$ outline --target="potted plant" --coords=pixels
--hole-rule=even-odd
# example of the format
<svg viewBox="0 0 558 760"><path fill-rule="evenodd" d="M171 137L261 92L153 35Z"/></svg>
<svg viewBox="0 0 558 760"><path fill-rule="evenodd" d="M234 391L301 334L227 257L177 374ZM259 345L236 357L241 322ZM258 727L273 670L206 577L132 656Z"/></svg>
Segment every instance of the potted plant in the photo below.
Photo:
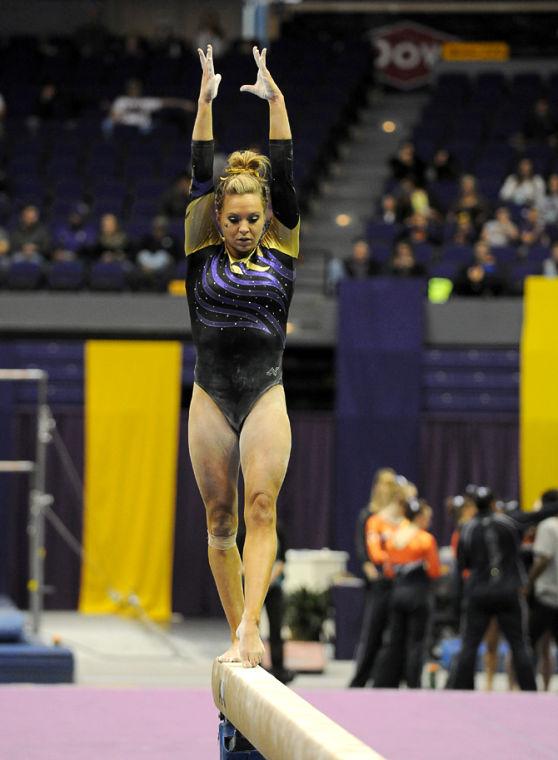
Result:
<svg viewBox="0 0 558 760"><path fill-rule="evenodd" d="M330 603L328 591L313 591L302 587L287 595L285 605L285 622L291 632L291 639L285 642L285 654L286 666L290 669L300 672L323 672L325 665L325 645L323 639L323 625L328 616Z"/></svg>

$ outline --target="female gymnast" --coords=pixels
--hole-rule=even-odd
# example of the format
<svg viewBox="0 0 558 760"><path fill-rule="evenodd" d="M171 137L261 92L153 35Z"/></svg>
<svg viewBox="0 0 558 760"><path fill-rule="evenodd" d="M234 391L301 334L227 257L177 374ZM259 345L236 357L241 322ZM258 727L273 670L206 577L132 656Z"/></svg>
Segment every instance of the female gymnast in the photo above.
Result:
<svg viewBox="0 0 558 760"><path fill-rule="evenodd" d="M259 633L259 620L276 554L276 502L289 462L291 436L282 381L282 356L285 343L287 317L293 289L299 236L299 215L292 174L292 138L284 97L266 66L266 50L252 49L257 68L257 83L239 88L269 102L269 159L250 150L231 153L223 178L213 187L212 105L222 76L214 72L211 45L205 53L199 49L202 73L197 113L192 136L192 187L185 220L186 282L193 337L197 353L194 387L189 415L189 449L194 473L206 509L209 562L231 632L232 646L218 659L255 668L261 661L264 649ZM243 472L245 495L244 515L246 534L242 561L237 546L239 466Z"/></svg>

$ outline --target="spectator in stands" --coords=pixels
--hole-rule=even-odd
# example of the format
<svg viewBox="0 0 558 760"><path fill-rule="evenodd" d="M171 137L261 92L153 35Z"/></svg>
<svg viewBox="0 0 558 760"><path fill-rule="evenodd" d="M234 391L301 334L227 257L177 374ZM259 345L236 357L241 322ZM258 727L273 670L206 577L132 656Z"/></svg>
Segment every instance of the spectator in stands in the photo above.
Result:
<svg viewBox="0 0 558 760"><path fill-rule="evenodd" d="M184 55L185 47L183 40L177 36L175 25L170 18L160 17L150 38L150 45L152 50L159 56L163 56L170 59L179 59Z"/></svg>
<svg viewBox="0 0 558 760"><path fill-rule="evenodd" d="M422 213L416 212L405 220L405 228L401 236L413 245L423 243L431 243L436 244L441 242L441 232L439 226L432 221L428 216Z"/></svg>
<svg viewBox="0 0 558 760"><path fill-rule="evenodd" d="M183 172L176 177L171 186L163 195L161 199L160 208L161 214L171 219L176 219L184 217L186 207L190 191L191 181L191 176L189 172Z"/></svg>
<svg viewBox="0 0 558 760"><path fill-rule="evenodd" d="M501 200L511 202L517 205L525 205L527 204L538 205L542 202L545 192L545 185L542 177L534 173L533 162L527 158L522 158L518 164L516 172L508 176L499 192L499 196Z"/></svg>
<svg viewBox="0 0 558 760"><path fill-rule="evenodd" d="M405 518L385 541L384 575L393 579L389 616L381 650L378 656L374 677L374 688L397 688L404 679L408 688L420 688L430 610L432 581L440 577L441 568L436 539L428 531L432 515L432 508L423 500L411 500L406 507Z"/></svg>
<svg viewBox="0 0 558 760"><path fill-rule="evenodd" d="M166 217L158 216L153 220L151 233L143 238L136 256L136 262L139 272L139 286L144 289L164 290L169 280L172 266L179 254L178 245L168 230L168 223Z"/></svg>
<svg viewBox="0 0 558 760"><path fill-rule="evenodd" d="M102 4L98 2L90 2L87 8L87 20L76 28L74 32L74 41L79 51L80 55L84 58L88 58L102 55L106 49L109 36L109 32L102 18L103 10Z"/></svg>
<svg viewBox="0 0 558 760"><path fill-rule="evenodd" d="M4 136L4 127L6 116L6 106L4 98L0 92L0 140L2 140Z"/></svg>
<svg viewBox="0 0 558 760"><path fill-rule="evenodd" d="M416 186L420 187L424 185L426 167L424 162L416 155L414 145L411 141L404 141L400 146L395 156L390 159L390 164L393 178L399 181L406 179L412 180Z"/></svg>
<svg viewBox="0 0 558 760"><path fill-rule="evenodd" d="M374 259L372 250L368 241L362 237L358 237L353 240L351 254L344 262L344 272L346 276L355 279L365 279L379 274L381 270L380 264Z"/></svg>
<svg viewBox="0 0 558 760"><path fill-rule="evenodd" d="M75 118L77 114L76 104L60 90L58 85L54 82L50 81L44 83L41 87L33 108L33 112L27 119L27 126L33 131L38 130L42 123L53 120L66 122Z"/></svg>
<svg viewBox="0 0 558 760"><path fill-rule="evenodd" d="M476 240L478 236L477 230L472 220L471 214L465 211L460 211L455 217L454 221L449 223L446 229L445 236L445 241L454 245L467 246L472 245Z"/></svg>
<svg viewBox="0 0 558 760"><path fill-rule="evenodd" d="M27 262L39 264L41 265L45 263L45 258L39 251L34 243L27 242L16 248L14 248L11 257L11 261L14 263Z"/></svg>
<svg viewBox="0 0 558 760"><path fill-rule="evenodd" d="M422 187L418 187L414 181L409 178L405 178L400 183L397 195L397 201L400 217L404 220L416 213L421 214L429 218L433 215L433 211L427 190Z"/></svg>
<svg viewBox="0 0 558 760"><path fill-rule="evenodd" d="M127 75L133 78L141 79L145 73L147 65L146 47L142 39L137 35L129 34L124 41L124 49L122 55L122 66Z"/></svg>
<svg viewBox="0 0 558 760"><path fill-rule="evenodd" d="M490 246L500 247L514 245L518 244L520 237L520 232L516 224L512 221L509 209L505 206L501 206L496 209L495 218L488 220L483 226L481 233L481 240L485 242Z"/></svg>
<svg viewBox="0 0 558 760"><path fill-rule="evenodd" d="M558 224L558 174L554 173L549 176L547 183L547 190L545 196L539 200L537 207L545 224Z"/></svg>
<svg viewBox="0 0 558 760"><path fill-rule="evenodd" d="M558 277L558 240L552 244L550 252L550 256L543 261L543 272L544 276L551 278Z"/></svg>
<svg viewBox="0 0 558 760"><path fill-rule="evenodd" d="M465 212L469 214L472 222L478 233L488 217L489 211L489 205L487 201L479 192L477 188L476 178L470 174L463 174L460 180L460 187L459 194L457 199L450 209L450 219L458 216L460 212Z"/></svg>
<svg viewBox="0 0 558 760"><path fill-rule="evenodd" d="M200 18L198 27L195 38L194 45L195 50L200 49L205 50L208 44L212 45L213 52L214 56L219 57L225 53L227 45L223 28L218 15L214 10L206 10Z"/></svg>
<svg viewBox="0 0 558 760"><path fill-rule="evenodd" d="M426 277L427 273L426 268L416 260L412 246L408 242L401 240L396 243L394 250L389 260L384 267L383 273L388 276L403 277Z"/></svg>
<svg viewBox="0 0 558 760"><path fill-rule="evenodd" d="M118 219L115 214L108 213L101 216L99 233L93 251L94 255L104 261L119 261L123 263L129 261L127 256L130 246L130 242L127 235L121 227Z"/></svg>
<svg viewBox="0 0 558 760"><path fill-rule="evenodd" d="M460 296L498 296L504 293L506 289L505 280L489 247L484 241L480 241L475 244L473 262L463 267L454 280L453 294Z"/></svg>
<svg viewBox="0 0 558 760"><path fill-rule="evenodd" d="M457 180L459 174L459 170L456 159L452 156L446 148L439 148L435 153L429 166L426 171L426 177L429 182L447 182Z"/></svg>
<svg viewBox="0 0 558 760"><path fill-rule="evenodd" d="M549 100L545 97L541 97L536 100L531 111L527 117L523 125L521 134L525 141L530 142L547 142L548 144L555 145L558 131L558 124L550 108Z"/></svg>
<svg viewBox="0 0 558 760"><path fill-rule="evenodd" d="M10 213L12 192L12 184L5 168L0 164L0 220L8 217Z"/></svg>
<svg viewBox="0 0 558 760"><path fill-rule="evenodd" d="M65 252L64 259L66 260L80 256L87 256L91 248L93 248L96 242L96 232L93 225L88 223L87 219L89 208L83 203L78 203L70 212L67 218L64 222L55 225L53 232L55 251L54 258L61 258L55 254L61 251Z"/></svg>
<svg viewBox="0 0 558 760"><path fill-rule="evenodd" d="M4 228L0 227L0 288L4 283L10 264L9 252L10 250L10 242L8 233Z"/></svg>
<svg viewBox="0 0 558 760"><path fill-rule="evenodd" d="M519 226L520 253L527 255L529 250L532 246L539 245L545 246L549 244L549 237L546 231L544 221L541 216L537 207L531 206L523 210L522 217Z"/></svg>
<svg viewBox="0 0 558 760"><path fill-rule="evenodd" d="M379 217L384 223L393 225L402 220L396 197L392 193L387 193L381 199L380 206Z"/></svg>
<svg viewBox="0 0 558 760"><path fill-rule="evenodd" d="M149 133L153 127L152 113L164 108L171 108L182 109L190 114L194 109L194 101L178 98L160 98L143 96L143 87L141 81L137 79L130 79L126 86L126 93L116 98L111 107L109 115L103 122L103 130L106 136L111 135L116 125L134 127L144 134Z"/></svg>
<svg viewBox="0 0 558 760"><path fill-rule="evenodd" d="M48 254L51 246L51 240L49 232L47 228L40 220L40 216L38 208L34 205L29 204L24 207L20 214L18 222L10 237L10 244L13 255L24 250L29 254L31 249L41 256Z"/></svg>

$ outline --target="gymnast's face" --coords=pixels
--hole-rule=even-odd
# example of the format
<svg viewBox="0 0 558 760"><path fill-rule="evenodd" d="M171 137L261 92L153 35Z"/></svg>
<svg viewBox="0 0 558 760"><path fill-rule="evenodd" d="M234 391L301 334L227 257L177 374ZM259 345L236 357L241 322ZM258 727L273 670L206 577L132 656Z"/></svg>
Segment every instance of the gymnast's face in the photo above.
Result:
<svg viewBox="0 0 558 760"><path fill-rule="evenodd" d="M261 197L253 192L243 194L225 194L219 220L226 247L230 254L237 258L243 258L253 251L262 236L265 223L265 211Z"/></svg>

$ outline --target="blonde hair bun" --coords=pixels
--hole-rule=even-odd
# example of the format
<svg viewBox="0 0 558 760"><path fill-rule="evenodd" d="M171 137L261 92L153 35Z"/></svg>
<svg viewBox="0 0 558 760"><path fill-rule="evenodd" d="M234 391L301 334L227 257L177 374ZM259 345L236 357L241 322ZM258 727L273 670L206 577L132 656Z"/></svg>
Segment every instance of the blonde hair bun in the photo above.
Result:
<svg viewBox="0 0 558 760"><path fill-rule="evenodd" d="M241 151L236 151L229 155L223 179L227 177L245 173L250 174L263 180L267 178L270 165L269 159L265 156L250 150L243 150Z"/></svg>
<svg viewBox="0 0 558 760"><path fill-rule="evenodd" d="M268 179L271 167L270 160L265 156L250 150L236 151L229 155L224 175L220 179L215 191L215 203L218 214L222 208L225 195L240 195L250 193L258 194L261 198L264 209L268 206Z"/></svg>

